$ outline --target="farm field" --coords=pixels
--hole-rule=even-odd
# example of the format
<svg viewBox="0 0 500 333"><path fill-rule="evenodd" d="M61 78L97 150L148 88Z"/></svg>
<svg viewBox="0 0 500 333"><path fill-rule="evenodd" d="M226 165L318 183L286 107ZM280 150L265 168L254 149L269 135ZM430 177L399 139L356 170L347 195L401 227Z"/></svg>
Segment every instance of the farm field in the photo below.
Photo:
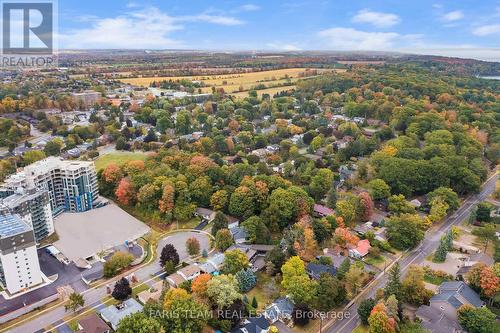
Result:
<svg viewBox="0 0 500 333"><path fill-rule="evenodd" d="M294 85L288 85L290 86L285 86L275 87L258 90L257 89L257 94L260 98L263 94L269 94L272 98L274 94L278 93L279 92L294 89L297 87ZM248 91L245 91L241 92L231 93L230 95L240 98L243 98L248 97Z"/></svg>
<svg viewBox="0 0 500 333"><path fill-rule="evenodd" d="M184 79L203 82L207 86L202 88L202 92L211 92L213 87L220 88L224 88L226 93L235 93L243 91L250 90L258 84L263 84L268 88L272 88L277 85L287 84L291 85L296 81L302 77L307 68L291 68L285 69L237 74L217 75L182 76L165 77L155 77L122 79L121 81L135 85L148 87L152 81L172 80L174 81ZM342 69L316 69L317 73L322 73L336 71L346 71Z"/></svg>

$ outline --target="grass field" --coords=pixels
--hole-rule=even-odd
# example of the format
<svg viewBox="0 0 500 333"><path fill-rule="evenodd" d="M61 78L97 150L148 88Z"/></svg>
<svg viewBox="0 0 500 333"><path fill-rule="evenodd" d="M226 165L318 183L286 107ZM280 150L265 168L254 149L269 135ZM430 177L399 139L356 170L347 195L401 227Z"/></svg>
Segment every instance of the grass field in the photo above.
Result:
<svg viewBox="0 0 500 333"><path fill-rule="evenodd" d="M126 152L128 151L118 152L119 151L112 153L103 155L98 157L95 161L96 170L104 169L108 164L113 163L120 165L133 160L145 160L148 155L142 152Z"/></svg>
<svg viewBox="0 0 500 333"><path fill-rule="evenodd" d="M306 68L291 68L284 69L246 73L221 75L179 76L167 77L150 77L123 79L121 81L135 85L147 87L152 81L171 80L176 80L187 79L193 81L201 81L207 86L201 89L204 92L212 92L212 87L223 88L228 93L239 93L242 87L243 91L249 90L259 84L263 84L269 88L273 88L279 84L291 85L296 81L301 78L302 74L306 71ZM346 71L342 69L316 69L318 73L337 71Z"/></svg>

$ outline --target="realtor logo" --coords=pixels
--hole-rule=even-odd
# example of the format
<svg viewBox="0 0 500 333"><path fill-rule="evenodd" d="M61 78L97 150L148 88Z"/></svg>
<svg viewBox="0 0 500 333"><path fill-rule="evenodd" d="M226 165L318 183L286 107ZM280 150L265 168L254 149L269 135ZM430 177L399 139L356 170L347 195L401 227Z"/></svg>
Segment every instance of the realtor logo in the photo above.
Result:
<svg viewBox="0 0 500 333"><path fill-rule="evenodd" d="M55 48L54 44L55 26L55 3L49 0L41 1L33 0L28 2L12 0L10 1L2 1L1 6L2 11L1 15L2 21L2 51L2 66L7 67L44 67L54 64L54 52Z"/></svg>
<svg viewBox="0 0 500 333"><path fill-rule="evenodd" d="M53 6L52 2L38 3L2 2L3 54L48 54L53 52Z"/></svg>

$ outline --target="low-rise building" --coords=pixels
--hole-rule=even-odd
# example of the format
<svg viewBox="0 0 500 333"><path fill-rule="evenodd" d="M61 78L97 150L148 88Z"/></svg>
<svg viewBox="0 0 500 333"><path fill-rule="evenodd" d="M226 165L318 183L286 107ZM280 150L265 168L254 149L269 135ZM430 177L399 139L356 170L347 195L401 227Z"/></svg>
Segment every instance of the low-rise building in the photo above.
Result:
<svg viewBox="0 0 500 333"><path fill-rule="evenodd" d="M170 275L166 278L169 284L173 286L173 287L177 287L182 283L186 281L190 281L200 275L202 271L200 266L196 264L192 264L178 270L177 272Z"/></svg>
<svg viewBox="0 0 500 333"><path fill-rule="evenodd" d="M143 307L139 302L132 298L130 298L123 302L116 305L111 305L99 311L100 315L106 322L110 324L113 330L116 330L118 326L120 321L124 318L134 313L142 311Z"/></svg>
<svg viewBox="0 0 500 333"><path fill-rule="evenodd" d="M315 215L319 217L324 217L335 214L335 212L334 210L322 205L318 204L314 204L313 209L314 216Z"/></svg>
<svg viewBox="0 0 500 333"><path fill-rule="evenodd" d="M369 240L366 239L358 241L357 245L355 248L349 249L349 256L353 257L354 258L362 258L368 254L371 247Z"/></svg>
<svg viewBox="0 0 500 333"><path fill-rule="evenodd" d="M308 263L306 267L306 271L310 278L317 280L321 277L322 274L327 274L333 276L335 276L337 271L335 267L332 265L327 265L312 263Z"/></svg>
<svg viewBox="0 0 500 333"><path fill-rule="evenodd" d="M111 329L97 314L93 313L79 320L77 325L78 329L75 333L110 333Z"/></svg>

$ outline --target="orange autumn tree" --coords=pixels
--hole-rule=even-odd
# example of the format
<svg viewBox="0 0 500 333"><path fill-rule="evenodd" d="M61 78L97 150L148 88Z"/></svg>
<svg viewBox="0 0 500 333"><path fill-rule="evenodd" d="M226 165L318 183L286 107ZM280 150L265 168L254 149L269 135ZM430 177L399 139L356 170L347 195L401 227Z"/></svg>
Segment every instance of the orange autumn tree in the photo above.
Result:
<svg viewBox="0 0 500 333"><path fill-rule="evenodd" d="M193 280L191 287L191 289L193 293L197 298L202 299L206 299L207 295L206 296L207 286L208 282L210 281L212 276L209 274L201 274Z"/></svg>
<svg viewBox="0 0 500 333"><path fill-rule="evenodd" d="M485 296L491 299L500 291L500 279L495 273L491 267L484 267L481 272L480 282L480 286Z"/></svg>
<svg viewBox="0 0 500 333"><path fill-rule="evenodd" d="M127 170L127 173L131 173L143 171L145 168L145 162L142 160L132 160L134 161L129 161L126 165L125 169Z"/></svg>
<svg viewBox="0 0 500 333"><path fill-rule="evenodd" d="M174 203L175 191L174 187L170 184L166 183L163 187L162 197L161 198L158 203L159 203L159 210L163 213L167 213L172 211L174 207Z"/></svg>
<svg viewBox="0 0 500 333"><path fill-rule="evenodd" d="M132 204L135 200L136 194L134 189L129 179L125 178L123 178L120 182L115 192L116 197L119 202L124 205L128 205Z"/></svg>
<svg viewBox="0 0 500 333"><path fill-rule="evenodd" d="M350 245L355 245L359 242L359 238L351 233L348 228L342 227L337 227L334 234L337 242L340 246L346 248Z"/></svg>
<svg viewBox="0 0 500 333"><path fill-rule="evenodd" d="M305 227L303 230L303 237L300 242L295 240L294 247L298 254L303 260L308 261L312 261L315 257L315 256L318 251L318 245L315 239L313 230L309 227Z"/></svg>
<svg viewBox="0 0 500 333"><path fill-rule="evenodd" d="M369 327L369 333L396 333L396 324L394 318L390 318L387 313L387 309L384 303L377 303L372 310L368 319Z"/></svg>
<svg viewBox="0 0 500 333"><path fill-rule="evenodd" d="M123 176L123 174L119 166L113 163L112 163L107 166L106 167L103 172L102 175L104 179L107 183L118 183L118 182Z"/></svg>

